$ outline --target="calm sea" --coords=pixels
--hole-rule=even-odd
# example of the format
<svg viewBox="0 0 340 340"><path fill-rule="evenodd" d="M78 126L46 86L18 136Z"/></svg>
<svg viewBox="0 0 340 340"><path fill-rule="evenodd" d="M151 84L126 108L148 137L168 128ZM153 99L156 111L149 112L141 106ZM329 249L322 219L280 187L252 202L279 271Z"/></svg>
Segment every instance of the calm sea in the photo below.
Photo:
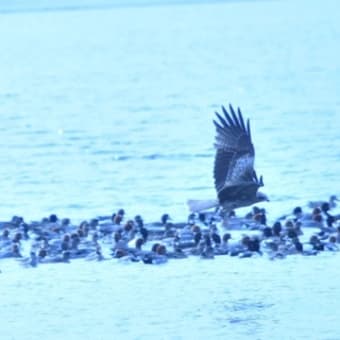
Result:
<svg viewBox="0 0 340 340"><path fill-rule="evenodd" d="M186 199L215 198L212 174L214 158L214 111L229 103L241 107L244 115L250 119L256 154L256 170L264 176L265 192L272 201L265 205L270 221L313 199L326 199L332 194L340 194L339 176L340 170L340 4L336 0L314 1L141 1L8 1L0 0L0 131L1 135L0 154L0 220L8 220L14 215L24 216L26 220L39 219L52 213L78 221L100 215L108 215L122 207L130 217L140 213L146 221L156 220L167 211L175 221L185 220L187 214ZM211 336L215 338L290 339L339 339L337 305L340 295L335 286L339 276L339 256L322 255L315 258L293 258L286 261L270 263L264 259L241 260L228 258L207 262L190 259L146 270L142 265L123 266L116 263L49 266L25 271L12 261L2 262L0 282L4 303L0 308L3 331L7 339L38 338L59 339L63 337L98 339L125 338L196 339Z"/></svg>

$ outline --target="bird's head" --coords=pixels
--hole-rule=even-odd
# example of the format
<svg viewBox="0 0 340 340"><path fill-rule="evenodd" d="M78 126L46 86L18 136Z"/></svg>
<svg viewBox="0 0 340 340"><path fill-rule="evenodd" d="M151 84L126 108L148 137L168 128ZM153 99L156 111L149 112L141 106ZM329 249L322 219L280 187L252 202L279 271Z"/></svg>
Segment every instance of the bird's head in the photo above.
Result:
<svg viewBox="0 0 340 340"><path fill-rule="evenodd" d="M162 224L165 224L169 221L167 220L171 220L170 216L168 215L170 214L165 213L167 214L163 214L161 217L161 220Z"/></svg>
<svg viewBox="0 0 340 340"><path fill-rule="evenodd" d="M269 201L269 199L267 195L263 193L258 191L256 194L256 197L258 202Z"/></svg>

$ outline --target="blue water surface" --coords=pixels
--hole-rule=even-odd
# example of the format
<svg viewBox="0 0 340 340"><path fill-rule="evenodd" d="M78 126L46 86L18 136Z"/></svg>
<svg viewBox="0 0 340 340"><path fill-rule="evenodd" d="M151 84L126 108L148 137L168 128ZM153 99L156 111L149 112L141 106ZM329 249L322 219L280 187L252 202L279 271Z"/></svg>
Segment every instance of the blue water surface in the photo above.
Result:
<svg viewBox="0 0 340 340"><path fill-rule="evenodd" d="M245 116L250 118L257 155L256 164L259 173L264 175L266 191L273 201L268 210L273 212L286 209L312 198L327 196L335 191L334 185L339 171L339 79L337 3L333 1L317 4L251 1L201 4L115 8L105 10L37 12L2 14L0 24L2 36L0 99L2 143L1 152L2 165L0 174L3 179L1 216L7 218L16 213L33 219L53 212L64 216L83 218L112 211L122 206L132 213L143 213L156 218L166 210L181 218L187 213L185 203L188 198L214 197L212 170L214 155L212 113L230 102L242 108Z"/></svg>
<svg viewBox="0 0 340 340"><path fill-rule="evenodd" d="M78 221L100 215L109 215L122 206L130 217L140 213L147 221L156 220L166 211L176 220L185 220L188 213L186 199L215 198L212 173L214 158L214 111L229 103L240 106L245 117L250 119L256 154L256 170L264 176L265 191L272 201L265 206L270 221L313 199L326 199L332 194L340 194L339 180L340 166L340 4L337 0L313 1L167 1L57 1L8 1L0 0L0 103L1 163L0 218L4 221L18 214L29 220L39 219L52 213ZM108 338L109 318L120 320L115 329L120 338L140 338L132 321L143 323L145 339L149 338L153 328L166 331L157 338L189 338L185 330L196 324L195 339L212 335L240 339L250 335L258 339L270 338L272 322L278 336L296 317L292 311L297 300L300 304L298 311L310 310L313 296L319 292L321 310L340 297L332 295L332 282L323 279L321 293L317 285L305 296L303 292L314 272L328 266L329 259L320 257L317 262L300 260L280 267L264 265L265 270L255 273L249 264L213 262L201 268L200 263L174 264L160 268L162 275L150 273L145 278L140 268L137 281L140 286L164 284L180 273L174 289L190 284L195 290L185 289L181 298L193 302L192 307L175 302L173 291L146 304L145 309L156 308L155 313L141 319L129 314L135 300L128 299L122 312L94 316L88 327L73 334L69 328L51 331L43 322L49 320L44 308L36 307L41 332L30 329L30 338L55 334L95 338L94 325L101 319L105 326L100 338ZM319 339L335 339L340 336L334 324L338 312L333 310L332 318L325 312L318 327L299 314L297 331L290 329L286 338L312 338L317 330ZM91 294L88 286L80 284L80 294L76 296L77 306L63 302L62 296L77 288L67 284L58 290L60 307L75 313L78 309L91 310L80 296ZM37 282L49 292L48 305L57 303L48 287L61 276L45 269L42 281L31 273L29 287ZM6 305L15 316L21 309L20 304L12 305L9 300L16 294L31 306L40 294L36 287L28 298L23 290L11 290ZM111 294L110 288L115 275L108 275L109 267L95 268L94 272L106 294ZM115 266L117 284L124 285L122 300L130 294L126 286L134 270ZM299 291L287 298L281 308L276 294L281 288L288 296L296 287L293 280L286 279L289 274L298 281ZM255 298L248 289L251 278L257 290L264 286L270 292ZM215 273L226 265L233 285L240 284L238 297L235 286L228 288L228 278ZM110 301L100 294L94 305L104 311ZM210 274L214 277L214 295L210 289L204 294ZM325 277L336 279L339 272L332 265ZM84 282L92 281L92 270L87 267ZM9 288L21 274L13 269ZM4 333L11 336L11 322ZM178 316L168 316L167 303L171 311ZM212 293L216 303L209 306ZM56 322L65 322L67 315ZM185 276L183 270L190 273L190 278ZM182 323L186 316L189 326ZM240 209L239 215L250 209ZM142 290L145 295L153 291Z"/></svg>

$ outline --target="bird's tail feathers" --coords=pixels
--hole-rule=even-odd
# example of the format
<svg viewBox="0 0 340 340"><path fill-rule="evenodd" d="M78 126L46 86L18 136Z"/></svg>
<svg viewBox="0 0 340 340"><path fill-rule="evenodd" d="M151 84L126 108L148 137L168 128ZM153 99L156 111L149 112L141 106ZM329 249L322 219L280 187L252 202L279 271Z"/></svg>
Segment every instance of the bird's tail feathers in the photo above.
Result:
<svg viewBox="0 0 340 340"><path fill-rule="evenodd" d="M211 199L209 200L188 200L187 203L189 208L191 212L198 212L213 208L216 208L218 205L218 201L215 199Z"/></svg>

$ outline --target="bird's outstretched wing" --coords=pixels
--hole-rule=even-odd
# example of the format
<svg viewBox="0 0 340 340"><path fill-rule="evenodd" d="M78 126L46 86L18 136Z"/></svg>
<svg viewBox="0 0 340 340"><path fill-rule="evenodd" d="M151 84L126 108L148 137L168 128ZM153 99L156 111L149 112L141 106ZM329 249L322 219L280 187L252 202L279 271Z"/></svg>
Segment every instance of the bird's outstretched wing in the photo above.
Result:
<svg viewBox="0 0 340 340"><path fill-rule="evenodd" d="M263 185L262 177L258 181L254 168L254 161L255 153L251 138L249 119L245 123L239 108L236 113L231 105L229 105L230 114L222 105L222 110L224 117L220 114L216 112L217 120L213 120L216 127L216 140L215 144L216 152L214 170L215 187L219 197L221 200L220 193L225 192L228 187L228 196L234 197L238 195L238 191L248 190L256 192L259 187Z"/></svg>

